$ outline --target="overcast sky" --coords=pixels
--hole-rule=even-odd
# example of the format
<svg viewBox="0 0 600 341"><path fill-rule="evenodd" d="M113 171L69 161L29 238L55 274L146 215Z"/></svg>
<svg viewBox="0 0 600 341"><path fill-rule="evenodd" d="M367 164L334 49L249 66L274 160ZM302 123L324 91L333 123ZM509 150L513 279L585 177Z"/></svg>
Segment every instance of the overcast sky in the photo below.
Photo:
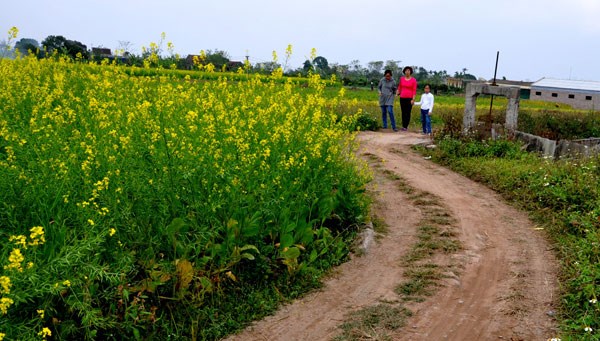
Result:
<svg viewBox="0 0 600 341"><path fill-rule="evenodd" d="M5 34L14 25L20 30L19 38L32 38L40 42L49 35L61 35L68 39L79 41L89 47L118 48L120 41L130 42L134 53L139 54L142 47L160 41L161 33L166 32L166 42L172 42L180 55L198 54L200 50L227 50L232 60L243 60L248 53L251 62L272 61L272 50L277 51L281 63L288 43L293 45L293 55L287 66L299 68L314 48L331 63L347 64L356 59L364 65L371 61L400 60L400 65L422 66L429 70L445 70L451 74L464 68L477 77L493 78L496 51L500 51L498 78L535 81L543 77L600 81L600 0L431 0L427 1L375 0L303 0L299 1L253 0L206 1L178 0L165 1L149 0L93 0L83 1L61 0L18 0L2 3L0 14L0 29Z"/></svg>

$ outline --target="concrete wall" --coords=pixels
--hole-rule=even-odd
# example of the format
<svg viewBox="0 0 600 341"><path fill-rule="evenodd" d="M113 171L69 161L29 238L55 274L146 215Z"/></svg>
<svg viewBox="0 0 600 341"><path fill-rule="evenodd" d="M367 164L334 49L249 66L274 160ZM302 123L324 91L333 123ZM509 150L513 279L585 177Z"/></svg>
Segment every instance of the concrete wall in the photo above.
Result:
<svg viewBox="0 0 600 341"><path fill-rule="evenodd" d="M525 143L525 149L529 152L537 152L546 157L550 157L555 159L581 157L587 157L600 154L600 144L593 144L581 143L573 141L562 140L558 141L551 140L538 136L518 131L516 131L514 137Z"/></svg>
<svg viewBox="0 0 600 341"><path fill-rule="evenodd" d="M530 97L531 100L541 100L551 102L568 104L577 109L594 110L600 110L600 93L586 92L579 90L549 89L551 88L539 88L532 85ZM586 96L591 96L592 100L586 100ZM570 94L575 98L568 98ZM552 94L556 94L556 97L553 97Z"/></svg>

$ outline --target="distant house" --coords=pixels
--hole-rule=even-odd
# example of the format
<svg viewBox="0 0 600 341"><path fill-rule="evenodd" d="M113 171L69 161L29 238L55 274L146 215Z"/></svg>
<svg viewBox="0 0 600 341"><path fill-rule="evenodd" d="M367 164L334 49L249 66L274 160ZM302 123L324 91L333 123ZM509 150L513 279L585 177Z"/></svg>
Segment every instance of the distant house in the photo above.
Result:
<svg viewBox="0 0 600 341"><path fill-rule="evenodd" d="M591 110L600 110L600 82L589 81L567 80L543 78L531 84L531 99L568 104L575 108Z"/></svg>
<svg viewBox="0 0 600 341"><path fill-rule="evenodd" d="M227 64L227 70L230 71L236 71L240 68L242 68L244 67L244 63L239 61L229 61Z"/></svg>
<svg viewBox="0 0 600 341"><path fill-rule="evenodd" d="M464 79L463 78L447 77L446 76L445 83L448 87L452 87L464 89L466 85L466 83Z"/></svg>
<svg viewBox="0 0 600 341"><path fill-rule="evenodd" d="M111 49L107 48L94 48L93 46L92 51L92 55L95 57L104 58L108 58L112 57L112 54Z"/></svg>
<svg viewBox="0 0 600 341"><path fill-rule="evenodd" d="M189 70L196 69L197 69L195 62L194 64L194 59L196 59L196 61L200 61L201 56L200 55L196 55L188 54L184 62L185 68ZM244 63L239 61L229 61L226 65L226 69L229 71L237 71L239 67L244 67Z"/></svg>

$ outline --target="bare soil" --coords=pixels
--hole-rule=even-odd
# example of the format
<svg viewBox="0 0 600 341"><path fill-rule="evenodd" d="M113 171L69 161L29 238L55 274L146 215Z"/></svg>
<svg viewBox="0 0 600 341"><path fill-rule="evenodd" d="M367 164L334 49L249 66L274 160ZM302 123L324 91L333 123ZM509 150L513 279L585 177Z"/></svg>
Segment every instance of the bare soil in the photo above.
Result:
<svg viewBox="0 0 600 341"><path fill-rule="evenodd" d="M361 142L360 154L376 156L381 161L371 188L375 196L374 213L387 227L388 231L373 242L367 252L334 269L322 289L281 308L276 314L255 323L239 334L230 337L226 340L330 340L341 333L339 327L347 318L348 313L383 302L399 299L394 290L405 278L402 258L415 242L417 224L425 213L392 183L392 179L381 174L383 169L396 174L412 187L439 197L454 219L456 236L462 245L462 249L448 256L460 271L444 277L433 295L419 303L409 303L407 307L414 313L404 327L393 332L392 340L545 340L557 336L557 324L553 317L557 296L557 269L555 257L542 231L531 222L525 213L505 203L499 195L484 186L433 163L410 149L410 145L428 143L428 138L412 132L395 133L386 130L378 132L361 132L358 138Z"/></svg>

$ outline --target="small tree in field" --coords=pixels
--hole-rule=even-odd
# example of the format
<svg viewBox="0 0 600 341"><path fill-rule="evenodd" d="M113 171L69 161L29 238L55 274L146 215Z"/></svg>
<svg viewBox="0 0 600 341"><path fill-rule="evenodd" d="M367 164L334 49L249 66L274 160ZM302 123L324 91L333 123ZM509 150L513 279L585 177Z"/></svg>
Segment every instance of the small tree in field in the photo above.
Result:
<svg viewBox="0 0 600 341"><path fill-rule="evenodd" d="M16 42L15 45L15 50L18 50L20 54L24 56L29 54L29 50L30 51L35 54L39 49L40 47L39 43L34 39L27 38L23 38Z"/></svg>

